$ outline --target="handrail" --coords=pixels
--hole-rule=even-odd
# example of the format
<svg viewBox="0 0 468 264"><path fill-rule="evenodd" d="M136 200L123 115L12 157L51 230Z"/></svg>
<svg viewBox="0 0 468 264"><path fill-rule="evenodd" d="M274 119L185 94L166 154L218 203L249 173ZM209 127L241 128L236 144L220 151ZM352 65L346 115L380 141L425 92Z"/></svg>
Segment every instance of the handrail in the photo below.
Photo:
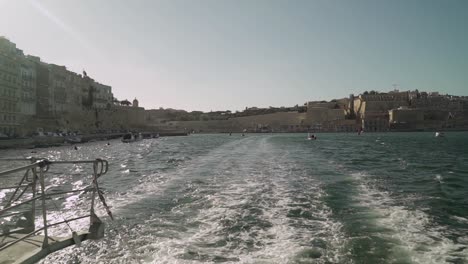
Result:
<svg viewBox="0 0 468 264"><path fill-rule="evenodd" d="M0 210L0 217L2 217L2 214L7 211L28 203L36 200L42 198L42 196L36 196L36 197L29 199L17 204L11 205L11 206Z"/></svg>
<svg viewBox="0 0 468 264"><path fill-rule="evenodd" d="M28 187L31 185L29 184L25 185L20 185L10 186L6 186L0 187L0 189L14 189L20 187L20 188L23 187Z"/></svg>
<svg viewBox="0 0 468 264"><path fill-rule="evenodd" d="M45 173L48 171L50 165L55 164L93 164L97 163L101 164L100 168L100 175L108 173L108 161L103 159L87 160L65 161L52 161L45 159L40 159L26 158L24 159L0 159L0 161L13 161L11 160L20 161L33 161L34 163L20 167L15 168L10 170L0 172L0 176L10 174L16 172L30 169L40 167L46 167Z"/></svg>
<svg viewBox="0 0 468 264"><path fill-rule="evenodd" d="M42 198L41 196L36 196L36 197L29 199L17 204L15 204L11 206L6 208L0 209L0 218L5 217L6 217L3 213L9 210L20 206L24 204L26 204L35 200ZM59 195L70 193L83 192L89 191L94 189L90 187L86 187L88 188L84 188L76 190L65 191L59 192L48 193L44 196L47 198L51 198L49 197Z"/></svg>
<svg viewBox="0 0 468 264"><path fill-rule="evenodd" d="M98 185L98 178L108 172L108 162L102 159L88 160L75 160L69 161L63 160L53 161L46 159L42 159L31 157L19 159L12 158L0 159L0 161L29 161L31 164L0 172L0 177L18 172L25 171L18 185L1 187L0 189L16 189L6 203L5 208L0 208L0 219L11 216L22 215L31 218L26 220L27 224L33 225L11 231L7 227L1 235L6 235L5 232L9 234L16 232L19 230L30 232L19 239L7 242L5 245L0 246L0 251L13 245L28 237L33 235L40 231L44 231L44 236L42 248L49 248L49 241L48 230L50 227L66 223L87 217L90 217L90 230L91 238L100 238L103 234L102 223L96 215L94 211L94 205L96 193L103 204L109 216L113 219L112 215L105 201L103 194ZM92 178L88 187L75 190L52 192L46 192L45 179L45 174L51 166L57 164L93 164L93 169ZM54 223L48 223L47 218L47 208L46 203L48 199L53 196L75 193L84 193L92 191L90 213L84 216L76 216L74 218ZM36 210L35 201L41 199L42 223L42 228L35 228L35 216ZM30 211L24 211L24 210L7 213L13 209L29 203L32 205ZM18 200L25 194L29 188L32 192L32 197L21 201ZM28 174L32 174L32 179L28 178ZM25 180L28 184L23 184ZM72 235L77 235L73 231Z"/></svg>
<svg viewBox="0 0 468 264"><path fill-rule="evenodd" d="M32 164L16 168L13 169L0 172L0 176L4 176L5 175L10 174L21 171L28 170L34 168L40 167L41 162L39 161Z"/></svg>

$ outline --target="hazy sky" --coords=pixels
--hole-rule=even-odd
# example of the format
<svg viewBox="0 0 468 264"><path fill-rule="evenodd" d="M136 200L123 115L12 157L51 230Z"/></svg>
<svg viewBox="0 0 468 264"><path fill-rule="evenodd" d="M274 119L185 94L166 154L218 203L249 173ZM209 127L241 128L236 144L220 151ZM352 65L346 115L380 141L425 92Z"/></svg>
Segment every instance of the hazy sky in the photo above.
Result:
<svg viewBox="0 0 468 264"><path fill-rule="evenodd" d="M0 0L0 34L7 37L26 53L39 56L46 62L64 65L77 73L84 69L96 80L112 86L114 95L121 100L138 98L141 105L147 108L169 107L190 110L234 110L252 106L290 106L312 100L339 98L369 90L389 91L397 83L401 90L416 89L468 96L468 1L464 0L343 0L273 1L247 0L243 1L205 0L130 1L62 0Z"/></svg>

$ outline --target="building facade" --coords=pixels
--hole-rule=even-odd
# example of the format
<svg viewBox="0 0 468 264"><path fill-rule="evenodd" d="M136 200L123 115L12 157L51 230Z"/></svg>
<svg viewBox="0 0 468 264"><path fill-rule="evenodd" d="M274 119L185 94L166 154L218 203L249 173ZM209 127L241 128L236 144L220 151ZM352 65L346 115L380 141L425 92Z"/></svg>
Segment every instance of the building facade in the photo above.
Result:
<svg viewBox="0 0 468 264"><path fill-rule="evenodd" d="M21 82L20 59L23 54L21 50L17 49L15 44L3 37L0 37L0 131L3 135L12 136L17 135L19 127L19 122L21 118L20 100L21 92Z"/></svg>
<svg viewBox="0 0 468 264"><path fill-rule="evenodd" d="M113 97L112 90L111 86L106 85L96 82L94 82L93 89L94 94L93 97L93 108L96 109L110 109L113 103L112 104Z"/></svg>
<svg viewBox="0 0 468 264"><path fill-rule="evenodd" d="M20 104L21 114L27 116L32 116L36 115L36 72L34 62L30 61L26 57L22 57L20 65L20 80L21 84L20 97Z"/></svg>
<svg viewBox="0 0 468 264"><path fill-rule="evenodd" d="M54 116L58 116L63 115L63 113L67 112L68 103L67 88L69 88L67 85L67 71L66 67L53 64L49 64L49 110Z"/></svg>

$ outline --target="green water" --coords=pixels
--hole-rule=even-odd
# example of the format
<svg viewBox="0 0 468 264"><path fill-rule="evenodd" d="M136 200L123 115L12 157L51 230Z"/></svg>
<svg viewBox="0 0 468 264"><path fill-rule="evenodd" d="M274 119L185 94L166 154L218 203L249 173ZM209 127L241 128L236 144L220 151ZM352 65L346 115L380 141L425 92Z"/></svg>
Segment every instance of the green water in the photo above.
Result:
<svg viewBox="0 0 468 264"><path fill-rule="evenodd" d="M85 243L79 248L72 247L49 256L43 263L192 263L468 263L468 133L447 133L446 138L435 138L433 133L336 134L318 134L318 140L306 140L305 134L217 135L199 135L149 140L127 145L113 140L110 146L98 142L81 145L79 152L67 147L40 150L36 155L57 159L91 158L99 156L110 160L111 171L101 180L116 220L104 219L109 224L105 239ZM69 181L77 185L78 179L63 171L56 174L56 185ZM68 200L61 205L64 211L78 210L79 204ZM27 151L13 150L3 155L25 155Z"/></svg>

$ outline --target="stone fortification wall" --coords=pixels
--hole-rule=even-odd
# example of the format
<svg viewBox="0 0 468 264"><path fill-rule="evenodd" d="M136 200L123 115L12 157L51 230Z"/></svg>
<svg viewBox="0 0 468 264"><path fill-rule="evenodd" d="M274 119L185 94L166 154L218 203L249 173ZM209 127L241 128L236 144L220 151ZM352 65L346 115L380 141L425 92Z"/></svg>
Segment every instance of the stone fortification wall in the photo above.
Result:
<svg viewBox="0 0 468 264"><path fill-rule="evenodd" d="M320 102L312 101L311 102L307 102L307 108L325 108L334 109L337 104L337 102L326 102L318 101Z"/></svg>
<svg viewBox="0 0 468 264"><path fill-rule="evenodd" d="M389 119L390 123L411 123L422 122L424 119L424 113L422 110L418 109L393 109L389 111Z"/></svg>
<svg viewBox="0 0 468 264"><path fill-rule="evenodd" d="M262 128L267 128L276 131L294 131L303 125L306 115L305 113L291 112L277 112L279 113L232 118L227 120L194 121L173 121L166 123L167 127L175 129L183 129L207 132L239 132L245 129L252 131L258 131Z"/></svg>
<svg viewBox="0 0 468 264"><path fill-rule="evenodd" d="M305 118L305 124L314 124L319 122L323 122L337 120L344 120L345 118L345 110L343 109L333 109L318 107L307 108L306 120Z"/></svg>
<svg viewBox="0 0 468 264"><path fill-rule="evenodd" d="M93 110L74 113L70 113L64 116L65 122L72 130L80 130L80 128L87 131L100 130L128 130L145 128L144 108L115 106L108 110L100 109L102 110Z"/></svg>
<svg viewBox="0 0 468 264"><path fill-rule="evenodd" d="M409 99L409 92L390 92L392 93L387 93L369 94L365 94L359 95L359 99L360 98L364 101L408 101Z"/></svg>
<svg viewBox="0 0 468 264"><path fill-rule="evenodd" d="M463 111L465 103L464 101L460 100L451 100L447 98L440 96L433 96L435 97L417 98L411 100L411 106L415 108L441 109L445 109L451 111Z"/></svg>
<svg viewBox="0 0 468 264"><path fill-rule="evenodd" d="M317 129L317 126L311 126L311 130L314 130L318 132L354 132L356 131L358 127L355 120L333 120L335 121L330 121L322 123L319 128L321 129Z"/></svg>
<svg viewBox="0 0 468 264"><path fill-rule="evenodd" d="M211 120L207 121L172 121L168 122L162 126L158 126L163 129L191 131L204 132L231 132L229 131L236 132L241 131L238 124L234 125L236 123L231 120Z"/></svg>
<svg viewBox="0 0 468 264"><path fill-rule="evenodd" d="M264 115L248 116L244 117L234 118L234 120L238 121L240 125L249 128L253 128L261 126L267 126L275 129L279 129L283 126L299 125L303 124L303 123L306 118L306 113L290 112L280 112L276 113L268 114Z"/></svg>
<svg viewBox="0 0 468 264"><path fill-rule="evenodd" d="M144 109L135 107L123 107L117 106L110 109L90 110L85 110L81 111L64 113L60 118L44 118L32 117L25 121L21 131L23 136L30 135L40 129L45 132L66 131L79 131L83 133L90 133L98 131L106 132L115 131L120 131L138 129L143 129L146 127Z"/></svg>
<svg viewBox="0 0 468 264"><path fill-rule="evenodd" d="M397 108L403 106L407 106L409 105L408 101L365 101L361 103L360 111L361 115L366 115L366 113L373 112L388 112L389 110Z"/></svg>

